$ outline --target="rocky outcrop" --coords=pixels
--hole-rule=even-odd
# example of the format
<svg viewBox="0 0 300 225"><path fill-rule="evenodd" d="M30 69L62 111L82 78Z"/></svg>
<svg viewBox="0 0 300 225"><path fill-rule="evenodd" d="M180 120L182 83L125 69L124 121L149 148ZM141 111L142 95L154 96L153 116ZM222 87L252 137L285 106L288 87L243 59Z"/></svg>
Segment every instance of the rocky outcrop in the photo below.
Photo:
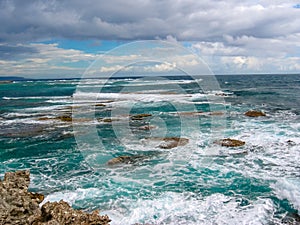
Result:
<svg viewBox="0 0 300 225"><path fill-rule="evenodd" d="M245 142L243 141L238 140L234 139L227 138L220 140L213 142L222 146L229 147L237 147L245 145Z"/></svg>
<svg viewBox="0 0 300 225"><path fill-rule="evenodd" d="M91 224L96 225L109 225L110 219L106 216L100 216L98 211L88 214L79 210L75 210L64 201L56 202L48 202L40 208L39 204L44 200L44 196L41 194L28 192L28 188L30 181L30 175L29 171L19 171L15 172L10 172L6 173L3 181L0 180L0 224L29 225L81 225L87 225Z"/></svg>
<svg viewBox="0 0 300 225"><path fill-rule="evenodd" d="M248 116L249 117L258 117L265 116L267 115L263 112L259 111L247 111L244 115Z"/></svg>

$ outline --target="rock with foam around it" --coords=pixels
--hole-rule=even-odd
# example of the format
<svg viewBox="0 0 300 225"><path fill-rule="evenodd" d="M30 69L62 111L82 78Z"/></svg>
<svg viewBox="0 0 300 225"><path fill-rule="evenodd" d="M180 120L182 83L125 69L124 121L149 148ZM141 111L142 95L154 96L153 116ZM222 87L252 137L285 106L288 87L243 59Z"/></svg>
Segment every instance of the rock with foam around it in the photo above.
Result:
<svg viewBox="0 0 300 225"><path fill-rule="evenodd" d="M263 112L259 111L247 111L244 115L248 116L249 117L258 117L265 116L267 115Z"/></svg>
<svg viewBox="0 0 300 225"><path fill-rule="evenodd" d="M27 225L80 225L109 225L110 219L106 216L100 216L98 211L88 214L79 210L75 210L64 201L56 202L48 202L41 207L40 209L39 204L44 200L44 196L41 194L28 192L28 188L30 181L30 175L29 171L19 171L15 172L8 172L6 173L3 181L0 180L0 224Z"/></svg>
<svg viewBox="0 0 300 225"><path fill-rule="evenodd" d="M237 147L245 145L245 142L240 140L233 139L227 138L220 140L214 142L217 144L222 145L220 146L231 147Z"/></svg>

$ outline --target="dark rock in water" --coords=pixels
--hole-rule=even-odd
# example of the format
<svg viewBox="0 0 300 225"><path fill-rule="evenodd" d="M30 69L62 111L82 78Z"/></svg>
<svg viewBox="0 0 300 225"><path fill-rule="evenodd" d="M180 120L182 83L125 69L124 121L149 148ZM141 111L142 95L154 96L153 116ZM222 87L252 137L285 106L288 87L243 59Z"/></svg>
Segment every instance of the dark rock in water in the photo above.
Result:
<svg viewBox="0 0 300 225"><path fill-rule="evenodd" d="M185 138L171 137L168 137L163 139L163 141L166 143L159 144L161 145L157 146L163 149L169 149L174 148L178 146L182 146L186 145L189 141L189 139Z"/></svg>
<svg viewBox="0 0 300 225"><path fill-rule="evenodd" d="M130 163L132 160L130 156L121 156L114 158L108 161L107 164L110 165L114 165L122 163Z"/></svg>
<svg viewBox="0 0 300 225"><path fill-rule="evenodd" d="M59 116L55 118L58 119L64 122L72 122L72 116L68 115L61 115L63 116Z"/></svg>
<svg viewBox="0 0 300 225"><path fill-rule="evenodd" d="M288 140L287 143L289 146L295 146L296 144L294 141L290 140Z"/></svg>
<svg viewBox="0 0 300 225"><path fill-rule="evenodd" d="M244 115L248 116L249 117L256 117L265 116L267 115L263 112L259 111L247 111Z"/></svg>
<svg viewBox="0 0 300 225"><path fill-rule="evenodd" d="M139 130L147 130L145 131L156 129L157 127L153 125L146 125L138 127Z"/></svg>
<svg viewBox="0 0 300 225"><path fill-rule="evenodd" d="M152 140L156 140L164 142L157 146L163 149L169 149L174 148L178 146L183 146L189 143L189 139L185 138L173 137L166 137L164 138L151 138Z"/></svg>
<svg viewBox="0 0 300 225"><path fill-rule="evenodd" d="M105 107L106 105L102 103L98 103L94 105L97 107Z"/></svg>
<svg viewBox="0 0 300 225"><path fill-rule="evenodd" d="M46 117L41 117L36 120L43 121L50 120L52 118Z"/></svg>
<svg viewBox="0 0 300 225"><path fill-rule="evenodd" d="M100 122L108 123L112 123L113 121L117 121L120 119L114 118L98 118L97 120Z"/></svg>
<svg viewBox="0 0 300 225"><path fill-rule="evenodd" d="M217 141L213 142L222 146L229 147L237 147L245 145L245 142L243 141L238 140L234 139L227 138Z"/></svg>
<svg viewBox="0 0 300 225"><path fill-rule="evenodd" d="M40 210L39 205L44 199L44 196L41 194L28 192L28 188L30 181L30 175L29 171L18 171L16 172L10 172L6 173L3 181L0 180L0 224L27 225L60 225L64 224L73 225L93 224L104 225L109 225L110 219L106 216L100 216L98 211L94 211L92 214L88 214L79 210L75 210L64 201L50 203L50 201L43 205Z"/></svg>
<svg viewBox="0 0 300 225"><path fill-rule="evenodd" d="M136 155L134 156L120 156L112 159L107 162L107 166L108 165L112 166L110 165L125 164L130 164L135 163L143 159L147 158L147 156L140 155Z"/></svg>
<svg viewBox="0 0 300 225"><path fill-rule="evenodd" d="M2 80L1 82L0 80L0 84L6 84L13 83L13 81L9 80Z"/></svg>
<svg viewBox="0 0 300 225"><path fill-rule="evenodd" d="M142 114L138 114L130 116L131 119L134 120L142 120L143 118L153 116L150 114L144 113Z"/></svg>
<svg viewBox="0 0 300 225"><path fill-rule="evenodd" d="M289 213L282 219L281 223L282 221L282 224L293 225L300 225L300 215L299 215L295 213Z"/></svg>

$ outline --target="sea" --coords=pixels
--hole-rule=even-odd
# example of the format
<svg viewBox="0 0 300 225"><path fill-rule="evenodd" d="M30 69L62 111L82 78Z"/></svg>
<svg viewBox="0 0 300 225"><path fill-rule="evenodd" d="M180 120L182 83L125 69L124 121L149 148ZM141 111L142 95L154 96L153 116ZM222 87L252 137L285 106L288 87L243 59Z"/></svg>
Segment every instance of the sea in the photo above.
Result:
<svg viewBox="0 0 300 225"><path fill-rule="evenodd" d="M300 224L300 75L224 75L214 76L213 88L205 88L207 77L172 76L144 78L138 77L115 77L107 79L85 79L23 80L0 84L0 179L7 171L30 170L31 176L30 191L42 193L46 196L43 202L64 200L75 208L90 212L99 208L101 214L109 215L112 225L128 225L139 224L156 225L171 224L175 225L228 224ZM221 146L220 142L224 137L244 141L244 146L232 147ZM263 112L266 116L256 117L249 117L244 114L251 109Z"/></svg>

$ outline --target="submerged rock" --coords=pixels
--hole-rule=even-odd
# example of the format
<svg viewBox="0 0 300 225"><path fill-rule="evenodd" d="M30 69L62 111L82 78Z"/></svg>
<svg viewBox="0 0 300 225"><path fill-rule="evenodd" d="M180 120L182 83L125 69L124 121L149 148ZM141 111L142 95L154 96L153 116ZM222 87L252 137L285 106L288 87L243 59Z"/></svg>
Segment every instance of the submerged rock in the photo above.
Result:
<svg viewBox="0 0 300 225"><path fill-rule="evenodd" d="M290 140L288 140L287 143L289 146L295 146L296 144L294 141Z"/></svg>
<svg viewBox="0 0 300 225"><path fill-rule="evenodd" d="M179 146L183 146L189 143L189 139L185 138L173 137L166 137L162 138L158 137L154 137L152 138L148 138L148 140L160 141L163 142L156 146L162 149L169 149L174 148Z"/></svg>
<svg viewBox="0 0 300 225"><path fill-rule="evenodd" d="M238 140L234 139L227 138L217 141L215 141L215 143L221 145L221 146L230 147L237 147L245 145L245 142L243 141Z"/></svg>
<svg viewBox="0 0 300 225"><path fill-rule="evenodd" d="M187 144L188 144L189 140L190 139L185 138L171 137L165 137L167 138L163 138L164 143L162 143L157 147L164 149L169 149L174 148L178 146L183 146Z"/></svg>
<svg viewBox="0 0 300 225"><path fill-rule="evenodd" d="M58 119L64 122L72 122L72 116L68 115L61 115L63 116L59 116L55 118Z"/></svg>
<svg viewBox="0 0 300 225"><path fill-rule="evenodd" d="M153 125L146 125L138 127L139 130L147 130L145 131L156 129L157 127Z"/></svg>
<svg viewBox="0 0 300 225"><path fill-rule="evenodd" d="M0 84L6 84L13 83L13 81L9 80L2 80L1 82L0 80Z"/></svg>
<svg viewBox="0 0 300 225"><path fill-rule="evenodd" d="M263 112L259 111L247 111L244 115L248 116L249 117L256 117L265 116L267 115Z"/></svg>
<svg viewBox="0 0 300 225"><path fill-rule="evenodd" d="M102 103L99 103L95 104L95 107L105 107L106 105Z"/></svg>
<svg viewBox="0 0 300 225"><path fill-rule="evenodd" d="M123 155L125 156L120 156L112 159L107 162L107 165L111 165L109 166L120 164L130 164L135 163L143 159L147 158L147 156L139 155L131 156L127 156Z"/></svg>
<svg viewBox="0 0 300 225"><path fill-rule="evenodd" d="M153 116L150 114L145 113L141 114L132 115L129 117L133 120L142 120L143 118Z"/></svg>
<svg viewBox="0 0 300 225"><path fill-rule="evenodd" d="M39 209L39 204L44 200L44 196L41 194L28 192L28 188L30 181L30 175L29 171L19 171L15 172L8 172L6 173L3 181L0 180L0 224L27 225L60 225L64 224L73 225L87 225L92 224L105 225L109 225L110 219L106 216L100 216L98 211L94 211L92 214L88 214L79 210L75 210L64 201L56 202L48 202Z"/></svg>

